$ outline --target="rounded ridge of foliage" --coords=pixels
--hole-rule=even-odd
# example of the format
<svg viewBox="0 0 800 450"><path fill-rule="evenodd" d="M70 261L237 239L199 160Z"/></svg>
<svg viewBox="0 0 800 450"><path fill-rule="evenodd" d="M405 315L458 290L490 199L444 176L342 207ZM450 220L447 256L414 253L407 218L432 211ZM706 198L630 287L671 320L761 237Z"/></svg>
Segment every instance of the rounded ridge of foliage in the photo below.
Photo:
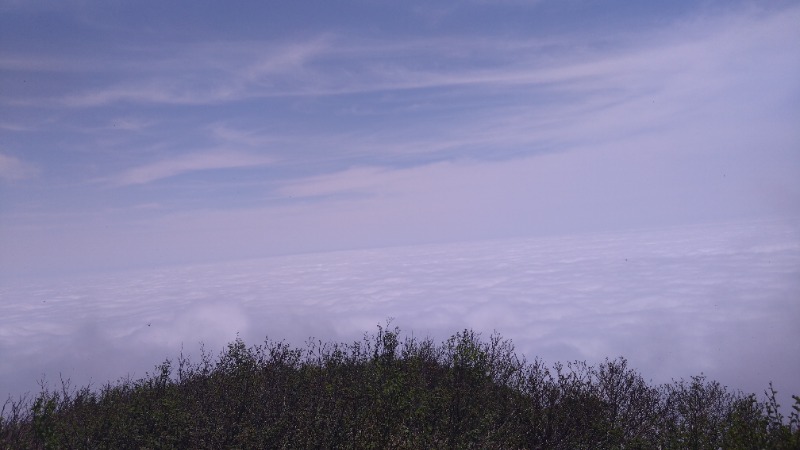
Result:
<svg viewBox="0 0 800 450"><path fill-rule="evenodd" d="M29 449L64 448L522 448L663 448L759 448L800 449L800 397L795 396L794 410L789 417L782 416L771 384L764 399L731 391L702 375L661 385L650 385L623 358L609 359L595 366L578 361L548 366L538 359L529 362L515 353L513 343L494 333L487 340L467 328L438 345L428 338L401 337L400 330L387 325L353 343L326 343L309 339L305 348L295 348L281 340L248 347L239 337L215 358L203 350L197 363L182 355L176 361L166 360L140 380L125 379L93 391L88 387L73 390L66 380L58 391L46 387L33 399L6 400L0 415L0 448Z"/></svg>

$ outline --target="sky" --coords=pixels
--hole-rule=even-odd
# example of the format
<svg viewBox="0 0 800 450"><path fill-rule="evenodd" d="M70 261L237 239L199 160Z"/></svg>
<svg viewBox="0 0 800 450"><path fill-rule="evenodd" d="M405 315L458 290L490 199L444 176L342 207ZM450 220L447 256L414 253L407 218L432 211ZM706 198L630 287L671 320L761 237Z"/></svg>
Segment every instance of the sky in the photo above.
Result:
<svg viewBox="0 0 800 450"><path fill-rule="evenodd" d="M679 1L666 3L609 1L317 2L241 2L235 8L224 2L6 1L0 2L0 268L4 280L309 252L687 224L771 216L796 223L800 212L800 99L799 4L795 2Z"/></svg>
<svg viewBox="0 0 800 450"><path fill-rule="evenodd" d="M443 337L466 326L511 337L526 354L556 360L629 356L633 366L662 381L704 372L749 390L762 389L770 375L796 393L798 304L800 261L800 2L783 0L635 2L578 0L255 2L0 1L0 385L29 390L35 375L65 372L78 380L111 378L152 366L181 346L204 341L220 346L237 336L335 339L356 336L391 316L406 330Z"/></svg>

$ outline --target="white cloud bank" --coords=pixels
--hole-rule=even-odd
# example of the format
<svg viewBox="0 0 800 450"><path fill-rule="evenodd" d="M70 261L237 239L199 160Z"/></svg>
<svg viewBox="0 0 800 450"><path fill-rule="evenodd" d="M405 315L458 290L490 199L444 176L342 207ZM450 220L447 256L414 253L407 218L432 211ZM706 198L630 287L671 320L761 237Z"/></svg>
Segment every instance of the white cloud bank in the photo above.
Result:
<svg viewBox="0 0 800 450"><path fill-rule="evenodd" d="M800 369L800 332L795 323L800 314L800 241L794 229L772 222L744 222L656 230L395 248L291 256L208 265L130 272L57 282L0 286L0 385L13 394L36 389L36 379L46 374L52 382L60 372L77 383L86 383L91 375L95 386L132 372L139 377L165 357L174 357L181 348L197 357L199 340L217 351L238 333L252 344L268 336L301 345L310 335L324 340L357 339L390 316L407 332L442 339L466 326L488 334L495 330L512 340L527 357L539 356L550 362L578 359L596 362L606 357L625 356L647 377L657 382L703 373L734 388L760 393L771 379L785 397L800 390L796 375Z"/></svg>

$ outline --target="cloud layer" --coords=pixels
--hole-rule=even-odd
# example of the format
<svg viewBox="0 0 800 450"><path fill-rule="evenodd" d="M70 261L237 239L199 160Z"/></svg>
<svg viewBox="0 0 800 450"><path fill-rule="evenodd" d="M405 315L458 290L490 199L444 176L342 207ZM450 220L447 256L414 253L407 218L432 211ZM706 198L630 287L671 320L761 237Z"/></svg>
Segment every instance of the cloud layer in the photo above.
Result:
<svg viewBox="0 0 800 450"><path fill-rule="evenodd" d="M196 357L200 340L215 351L238 335L255 344L267 336L301 345L311 336L326 340L353 340L391 317L408 333L442 339L466 326L487 334L495 330L514 340L518 350L530 358L538 356L550 362L576 360L599 361L606 357L625 356L647 377L657 382L704 373L734 388L760 393L772 379L783 395L800 391L797 379L800 332L794 324L800 312L796 299L800 277L800 242L794 230L779 223L743 222L615 233L575 235L300 255L207 265L177 267L7 287L0 291L0 352L0 383L13 394L36 389L35 380L45 374L52 382L61 373L81 384L92 378L95 385L132 373L139 376L182 348Z"/></svg>

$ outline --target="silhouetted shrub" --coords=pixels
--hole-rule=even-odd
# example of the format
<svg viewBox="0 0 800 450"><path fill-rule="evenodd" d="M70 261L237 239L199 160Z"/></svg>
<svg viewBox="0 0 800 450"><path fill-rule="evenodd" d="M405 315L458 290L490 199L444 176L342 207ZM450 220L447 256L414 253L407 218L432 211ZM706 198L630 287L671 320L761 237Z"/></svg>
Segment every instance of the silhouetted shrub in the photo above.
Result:
<svg viewBox="0 0 800 450"><path fill-rule="evenodd" d="M309 341L304 349L294 348L280 340L249 347L238 338L214 359L203 350L197 363L181 355L176 364L168 360L139 380L125 379L92 392L89 388L73 389L64 380L59 391L44 386L36 398L5 401L0 418L0 447L12 449L85 448L537 448L710 448L800 448L800 398L795 397L794 411L788 418L781 415L771 384L764 401L728 389L701 376L652 387L621 358L591 366L580 361L548 366L536 359L529 363L515 354L513 344L494 333L486 342L472 330L461 331L439 345L429 339L401 338L399 330L386 327L351 344Z"/></svg>

